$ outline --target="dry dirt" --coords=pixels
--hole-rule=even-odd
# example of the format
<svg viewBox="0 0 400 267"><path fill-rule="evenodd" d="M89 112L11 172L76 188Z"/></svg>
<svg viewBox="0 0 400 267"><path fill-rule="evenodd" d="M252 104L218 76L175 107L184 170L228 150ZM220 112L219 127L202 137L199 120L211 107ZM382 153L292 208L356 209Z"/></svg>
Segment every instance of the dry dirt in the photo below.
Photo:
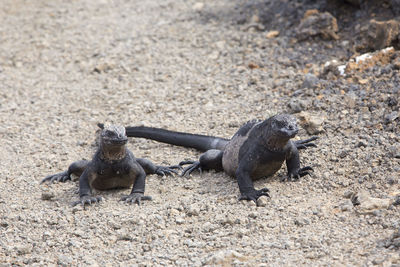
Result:
<svg viewBox="0 0 400 267"><path fill-rule="evenodd" d="M323 73L324 63L334 59L345 64L353 54L351 35L338 33L338 40L323 40L318 37L299 42L285 30L295 28L302 17L278 16L266 24L257 6L277 1L192 1L107 1L43 1L2 0L0 11L0 194L0 266L46 265L135 266L167 265L190 266L212 265L259 266L371 266L400 266L400 238L395 234L400 228L399 206L395 202L400 190L399 101L400 96L399 53L394 51L388 62L340 76L331 72ZM72 161L92 157L97 122L108 122L126 125L144 125L225 137L232 136L242 123L255 118L262 119L275 112L289 112L298 117L319 124L322 128L316 148L301 151L302 165L312 165L315 172L297 182L278 182L286 171L284 167L275 177L255 182L256 188L269 187L272 196L263 208L246 201L239 202L237 183L224 173L195 173L190 178L147 176L146 193L154 198L140 206L120 203L119 198L130 190L97 192L105 201L89 207L70 207L77 198L77 182L39 185L46 175L65 170ZM175 164L184 159L195 159L200 155L197 151L134 138L128 145L137 157L144 157L163 165ZM303 129L297 138L308 138L309 134Z"/></svg>

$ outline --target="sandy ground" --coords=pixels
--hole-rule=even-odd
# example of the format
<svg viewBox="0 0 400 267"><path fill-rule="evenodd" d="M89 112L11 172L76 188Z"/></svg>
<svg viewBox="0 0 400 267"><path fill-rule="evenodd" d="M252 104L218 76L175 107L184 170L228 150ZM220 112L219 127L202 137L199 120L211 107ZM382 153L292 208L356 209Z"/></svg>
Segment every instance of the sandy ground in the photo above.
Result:
<svg viewBox="0 0 400 267"><path fill-rule="evenodd" d="M37 1L3 0L0 9L0 200L0 266L45 265L136 266L167 265L194 266L222 264L240 266L367 266L371 265L396 266L400 265L399 242L392 236L400 227L399 206L389 205L400 190L399 103L399 70L393 62L343 78L332 79L306 76L304 72L320 70L324 62L333 59L348 60L347 40L294 42L283 31L277 38L266 38L266 31L246 28L256 17L246 16L246 6L237 1L73 1ZM236 182L225 174L213 172L194 174L190 178L147 176L146 191L154 199L140 206L124 204L117 200L130 190L99 192L105 201L89 207L70 206L78 198L76 182L39 185L46 175L65 170L72 161L92 157L97 122L108 122L126 125L145 125L225 137L232 136L242 123L255 118L262 119L275 112L292 112L297 99L302 112L323 120L318 147L301 152L302 165L312 165L315 172L297 182L279 182L286 172L285 167L273 177L255 182L256 188L269 187L272 196L262 208L250 202L238 202L238 188ZM197 159L199 152L140 139L132 139L128 146L137 157L144 157L163 165L175 164L184 159ZM361 192L367 193L366 202L385 203L369 208L362 205L354 207L349 198ZM311 136L301 129L298 139ZM244 14L248 20L242 21L239 14Z"/></svg>

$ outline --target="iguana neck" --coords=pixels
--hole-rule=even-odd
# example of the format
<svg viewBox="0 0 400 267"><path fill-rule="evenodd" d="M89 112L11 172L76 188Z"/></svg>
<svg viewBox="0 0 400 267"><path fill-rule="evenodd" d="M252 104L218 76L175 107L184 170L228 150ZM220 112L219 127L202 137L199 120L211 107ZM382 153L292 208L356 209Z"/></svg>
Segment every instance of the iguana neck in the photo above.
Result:
<svg viewBox="0 0 400 267"><path fill-rule="evenodd" d="M124 158L126 156L127 152L126 146L111 146L103 144L101 144L100 149L100 157L102 160L111 161L120 160Z"/></svg>
<svg viewBox="0 0 400 267"><path fill-rule="evenodd" d="M289 139L278 137L273 135L264 139L264 144L269 150L274 151L279 151L284 150L289 140Z"/></svg>

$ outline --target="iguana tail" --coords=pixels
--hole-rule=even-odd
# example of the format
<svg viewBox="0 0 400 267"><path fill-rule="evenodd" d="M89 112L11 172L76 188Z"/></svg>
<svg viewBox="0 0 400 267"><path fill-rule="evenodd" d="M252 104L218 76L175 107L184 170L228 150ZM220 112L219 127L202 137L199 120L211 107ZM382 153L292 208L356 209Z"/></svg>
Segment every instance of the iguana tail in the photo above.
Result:
<svg viewBox="0 0 400 267"><path fill-rule="evenodd" d="M216 149L223 150L225 146L229 141L229 139L226 139L217 137L187 133L171 131L159 128L139 126L140 127L126 127L126 133L128 137L139 137L153 140L168 144L192 148L202 151L206 151L210 149Z"/></svg>

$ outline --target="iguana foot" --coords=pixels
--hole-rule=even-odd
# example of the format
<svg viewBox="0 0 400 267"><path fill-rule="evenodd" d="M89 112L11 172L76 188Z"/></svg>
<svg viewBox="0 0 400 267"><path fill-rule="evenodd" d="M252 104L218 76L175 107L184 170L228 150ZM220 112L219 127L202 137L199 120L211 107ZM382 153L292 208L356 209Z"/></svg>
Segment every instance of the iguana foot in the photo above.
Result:
<svg viewBox="0 0 400 267"><path fill-rule="evenodd" d="M66 182L67 180L71 180L71 178L69 174L68 175L68 171L64 171L56 174L50 175L46 177L40 182L41 184L45 182L50 181L52 183L57 181L58 182Z"/></svg>
<svg viewBox="0 0 400 267"><path fill-rule="evenodd" d="M256 202L259 197L264 196L270 197L268 188L263 188L259 190L253 188L249 190L244 191L246 192L241 192L241 196L239 197L239 201L244 200L248 200Z"/></svg>
<svg viewBox="0 0 400 267"><path fill-rule="evenodd" d="M80 200L73 202L72 206L77 206L75 205L81 204L82 206L89 205L102 201L102 197L98 196L97 197L85 195L85 196L80 197Z"/></svg>
<svg viewBox="0 0 400 267"><path fill-rule="evenodd" d="M178 174L178 172L174 169L182 169L182 167L178 165L174 165L172 166L167 166L169 167L161 166L157 166L156 171L155 169L155 174L159 175L160 176L169 176L175 174L179 175Z"/></svg>
<svg viewBox="0 0 400 267"><path fill-rule="evenodd" d="M297 149L306 149L308 147L315 147L317 146L313 143L310 143L310 142L315 140L319 138L316 136L314 136L310 138L305 140L299 140L294 142L295 145Z"/></svg>
<svg viewBox="0 0 400 267"><path fill-rule="evenodd" d="M124 196L119 200L128 203L138 203L136 204L140 205L142 200L152 200L152 197L150 196L144 196L144 194L142 193L131 193L130 195Z"/></svg>
<svg viewBox="0 0 400 267"><path fill-rule="evenodd" d="M179 163L180 166L190 164L188 167L184 168L182 173L181 176L185 176L186 174L190 175L191 173L197 169L198 171L199 169L200 174L202 173L202 169L199 161L195 161L187 160L188 161L183 161Z"/></svg>
<svg viewBox="0 0 400 267"><path fill-rule="evenodd" d="M307 166L295 171L289 171L287 176L282 178L281 181L286 181L284 180L291 181L299 180L299 178L310 174L308 171L313 170L313 168L309 166Z"/></svg>

